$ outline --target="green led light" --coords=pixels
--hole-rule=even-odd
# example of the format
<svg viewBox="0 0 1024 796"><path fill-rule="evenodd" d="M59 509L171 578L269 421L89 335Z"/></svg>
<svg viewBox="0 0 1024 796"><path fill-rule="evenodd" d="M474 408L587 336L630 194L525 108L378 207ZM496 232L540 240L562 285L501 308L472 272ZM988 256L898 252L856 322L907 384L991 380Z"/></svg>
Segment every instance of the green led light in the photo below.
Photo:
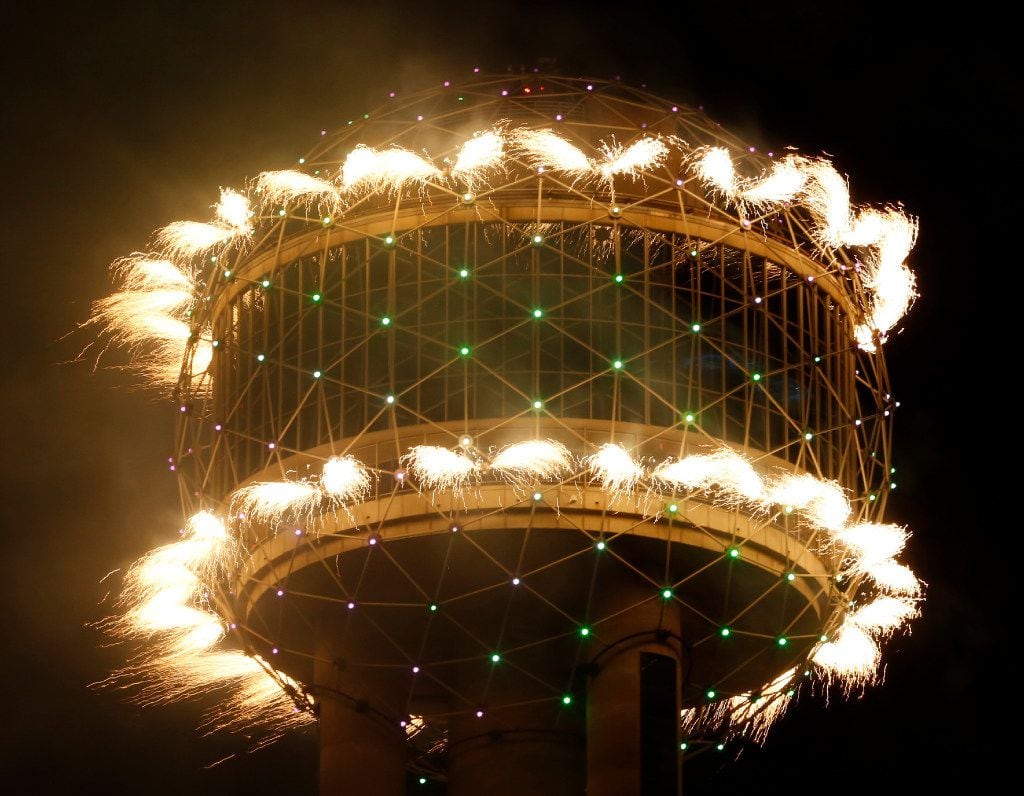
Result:
<svg viewBox="0 0 1024 796"><path fill-rule="evenodd" d="M535 308L532 312L533 317L537 319L541 318L543 315L543 311L539 308Z"/></svg>
<svg viewBox="0 0 1024 796"><path fill-rule="evenodd" d="M696 322L691 325L691 329L693 333L699 333L701 329L701 324Z"/></svg>
<svg viewBox="0 0 1024 796"><path fill-rule="evenodd" d="M332 217L328 215L322 218L322 222L324 226L329 226L332 222Z"/></svg>
<svg viewBox="0 0 1024 796"><path fill-rule="evenodd" d="M678 512L678 505L674 503L668 505L667 510L670 513L674 513Z"/></svg>
<svg viewBox="0 0 1024 796"><path fill-rule="evenodd" d="M428 781L426 777L419 777L418 781L420 785L425 785Z"/></svg>
<svg viewBox="0 0 1024 796"><path fill-rule="evenodd" d="M896 470L896 468L895 467L891 467L890 470L890 474L895 474Z"/></svg>
<svg viewBox="0 0 1024 796"><path fill-rule="evenodd" d="M721 637L727 637L731 635L731 628L727 627L721 627L719 633Z"/></svg>
<svg viewBox="0 0 1024 796"><path fill-rule="evenodd" d="M532 236L532 243L536 246L540 246L544 241L544 237L540 234L536 234Z"/></svg>
<svg viewBox="0 0 1024 796"><path fill-rule="evenodd" d="M602 551L606 548L606 544L604 541L601 541L597 542L596 547L598 551Z"/></svg>
<svg viewBox="0 0 1024 796"><path fill-rule="evenodd" d="M788 640L785 636L777 638L776 642L779 647L784 647L788 645Z"/></svg>
<svg viewBox="0 0 1024 796"><path fill-rule="evenodd" d="M613 216L619 216L621 213L621 207L617 205L610 207L610 214Z"/></svg>
<svg viewBox="0 0 1024 796"><path fill-rule="evenodd" d="M716 749L719 751L723 751L725 748L725 744L721 742L716 745Z"/></svg>
<svg viewBox="0 0 1024 796"><path fill-rule="evenodd" d="M464 97L462 96L460 96L456 99L460 102L462 102L464 101Z"/></svg>
<svg viewBox="0 0 1024 796"><path fill-rule="evenodd" d="M671 589L666 588L660 593L664 599L668 599L672 598L673 594Z"/></svg>
<svg viewBox="0 0 1024 796"><path fill-rule="evenodd" d="M464 346L460 347L459 351L460 355L465 357L469 355L471 350L470 347L464 345Z"/></svg>
<svg viewBox="0 0 1024 796"><path fill-rule="evenodd" d="M829 640L827 634L824 634L820 635L819 640L822 642L826 642Z"/></svg>
<svg viewBox="0 0 1024 796"><path fill-rule="evenodd" d="M543 403L542 401L538 399L539 400L534 400L532 405L535 410L539 410L543 408Z"/></svg>
<svg viewBox="0 0 1024 796"><path fill-rule="evenodd" d="M380 321L382 326L389 326L391 323L391 318L388 316L383 316Z"/></svg>
<svg viewBox="0 0 1024 796"><path fill-rule="evenodd" d="M754 372L751 376L752 381L757 382L758 382L762 379L762 375L758 372Z"/></svg>
<svg viewBox="0 0 1024 796"><path fill-rule="evenodd" d="M470 273L468 269L464 268L460 269L459 274L460 278L464 279L468 278Z"/></svg>
<svg viewBox="0 0 1024 796"><path fill-rule="evenodd" d="M695 248L691 248L690 253L691 257L697 257L698 255L698 250Z"/></svg>
<svg viewBox="0 0 1024 796"><path fill-rule="evenodd" d="M565 705L570 705L572 701L572 697L569 695L564 695L562 698L562 703Z"/></svg>
<svg viewBox="0 0 1024 796"><path fill-rule="evenodd" d="M812 432L808 431L809 432L805 432L803 436L806 441L808 441L812 440L814 436Z"/></svg>
<svg viewBox="0 0 1024 796"><path fill-rule="evenodd" d="M265 359L265 354L261 353L256 357L259 362L263 362Z"/></svg>
<svg viewBox="0 0 1024 796"><path fill-rule="evenodd" d="M314 378L318 379L322 376L322 372L319 370L315 370L312 374Z"/></svg>
<svg viewBox="0 0 1024 796"><path fill-rule="evenodd" d="M617 359L612 362L613 369L619 370L623 368L623 364L622 360L618 359Z"/></svg>
<svg viewBox="0 0 1024 796"><path fill-rule="evenodd" d="M467 192L462 195L462 199L463 203L467 204L471 204L475 199L475 195L471 192Z"/></svg>
<svg viewBox="0 0 1024 796"><path fill-rule="evenodd" d="M392 235L387 235L383 240L384 244L389 247L394 245L395 241L395 237Z"/></svg>
<svg viewBox="0 0 1024 796"><path fill-rule="evenodd" d="M688 746L687 742L681 742L679 747L681 751L685 751L688 747Z"/></svg>
<svg viewBox="0 0 1024 796"><path fill-rule="evenodd" d="M311 299L314 302L320 302L323 296L319 293L316 293L312 294Z"/></svg>
<svg viewBox="0 0 1024 796"><path fill-rule="evenodd" d="M727 553L729 557L735 559L740 556L740 551L737 547L732 547L728 549Z"/></svg>
<svg viewBox="0 0 1024 796"><path fill-rule="evenodd" d="M822 359L822 357L820 356L815 356L812 360L816 363L820 363Z"/></svg>
<svg viewBox="0 0 1024 796"><path fill-rule="evenodd" d="M793 582L796 578L796 577L795 573L791 572L790 572L786 574L786 580L790 582Z"/></svg>
<svg viewBox="0 0 1024 796"><path fill-rule="evenodd" d="M618 284L623 284L625 277L622 273L616 273L613 278L613 281Z"/></svg>
<svg viewBox="0 0 1024 796"><path fill-rule="evenodd" d="M224 270L223 274L226 279L230 279L232 275L232 271L229 269L225 269L227 270Z"/></svg>
<svg viewBox="0 0 1024 796"><path fill-rule="evenodd" d="M710 700L717 698L717 691L714 689L708 689L705 694L706 698Z"/></svg>
<svg viewBox="0 0 1024 796"><path fill-rule="evenodd" d="M436 612L438 609L438 604L434 603L431 603L428 607L430 612Z"/></svg>
<svg viewBox="0 0 1024 796"><path fill-rule="evenodd" d="M582 637L586 637L589 636L591 631L588 627L585 626L580 628L579 632Z"/></svg>
<svg viewBox="0 0 1024 796"><path fill-rule="evenodd" d="M286 210L282 208L278 212L279 217L284 217L286 214Z"/></svg>
<svg viewBox="0 0 1024 796"><path fill-rule="evenodd" d="M687 424L692 424L695 420L695 414L691 412L686 412L683 417Z"/></svg>
<svg viewBox="0 0 1024 796"><path fill-rule="evenodd" d="M492 653L490 657L491 662L494 663L498 663L501 659L500 655L497 653Z"/></svg>
<svg viewBox="0 0 1024 796"><path fill-rule="evenodd" d="M271 284L270 280L266 278L264 278L261 282L261 286L264 288L268 288Z"/></svg>
<svg viewBox="0 0 1024 796"><path fill-rule="evenodd" d="M390 405L395 403L396 397L393 395L388 394L385 399L386 403Z"/></svg>
<svg viewBox="0 0 1024 796"><path fill-rule="evenodd" d="M890 482L889 486L890 490L893 490L897 488L897 484L894 482Z"/></svg>
<svg viewBox="0 0 1024 796"><path fill-rule="evenodd" d="M874 501L877 499L875 494L869 494L869 498L868 496L869 501L873 502Z"/></svg>
<svg viewBox="0 0 1024 796"><path fill-rule="evenodd" d="M795 690L793 689L789 689L786 693L787 697L791 698L796 695L795 694Z"/></svg>

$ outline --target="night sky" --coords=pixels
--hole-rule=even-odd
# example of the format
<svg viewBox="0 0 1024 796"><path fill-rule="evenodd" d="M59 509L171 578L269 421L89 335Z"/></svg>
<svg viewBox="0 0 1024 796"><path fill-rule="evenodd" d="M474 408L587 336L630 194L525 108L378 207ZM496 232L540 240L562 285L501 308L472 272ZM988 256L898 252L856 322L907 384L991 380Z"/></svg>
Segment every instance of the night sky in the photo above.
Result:
<svg viewBox="0 0 1024 796"><path fill-rule="evenodd" d="M994 314L1006 311L1020 265L989 239L1014 235L1013 208L991 202L987 176L976 180L962 164L975 159L997 174L1012 165L1000 115L1020 92L1009 89L1009 55L982 3L964 4L958 17L917 19L897 3L766 3L750 10L733 3L674 3L667 13L648 3L362 3L283 1L275 3L88 3L71 12L59 4L29 3L3 20L2 202L3 335L2 615L3 713L0 719L0 789L7 793L313 794L316 788L316 733L299 734L251 756L243 739L198 737L199 706L139 709L116 694L87 688L124 660L90 624L110 612L104 574L171 540L180 523L176 484L166 467L174 420L170 402L135 388L130 374L75 359L92 335L77 330L93 301L109 292L108 263L146 245L153 230L174 219L206 219L219 186L238 186L261 170L289 167L319 135L382 103L388 90L409 91L468 76L473 66L496 72L534 66L540 57L557 58L562 74L615 77L705 109L711 117L765 150L792 144L807 154L828 153L849 178L857 202L902 201L922 222L913 259L922 297L885 349L897 400L895 459L899 484L887 516L915 532L905 557L929 587L923 618L885 650L886 683L849 702L808 698L774 729L765 746L696 770L687 783L688 793L896 792L930 783L981 782L999 766L1001 744L992 721L995 702L1017 702L1015 680L1003 680L995 650L1015 636L994 617L1016 563L1015 545L1001 542L1021 521L998 504L999 520L985 517L995 485L980 467L1000 410L988 397L1005 390L1005 375L986 365ZM1009 280L988 299L993 279Z"/></svg>

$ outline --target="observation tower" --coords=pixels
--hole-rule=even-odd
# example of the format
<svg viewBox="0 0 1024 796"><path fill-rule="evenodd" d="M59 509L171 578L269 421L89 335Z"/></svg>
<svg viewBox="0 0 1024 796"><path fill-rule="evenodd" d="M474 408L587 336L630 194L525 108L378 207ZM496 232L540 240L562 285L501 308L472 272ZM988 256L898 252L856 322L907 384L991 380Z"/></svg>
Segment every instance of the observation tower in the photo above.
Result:
<svg viewBox="0 0 1024 796"><path fill-rule="evenodd" d="M881 520L893 479L889 443L894 409L882 347L915 295L907 265L917 224L897 209L860 208L850 202L846 181L828 162L787 152L758 152L697 111L618 83L549 76L485 76L475 71L468 79L385 101L382 107L322 135L292 169L264 172L242 191L223 191L211 222L176 222L157 233L153 251L119 263L125 289L97 305L96 318L131 348L153 383L173 391L179 418L174 459L188 522L182 540L150 555L131 572L116 632L156 639L149 666L132 667L153 702L219 688L218 654L240 664L222 677L227 689L261 677L211 724L226 727L280 708L286 722L319 721L321 793L400 794L418 780L444 782L450 795L680 793L681 760L744 737L757 739L814 676L855 685L874 680L883 638L917 613L920 584L897 559L907 533Z"/></svg>

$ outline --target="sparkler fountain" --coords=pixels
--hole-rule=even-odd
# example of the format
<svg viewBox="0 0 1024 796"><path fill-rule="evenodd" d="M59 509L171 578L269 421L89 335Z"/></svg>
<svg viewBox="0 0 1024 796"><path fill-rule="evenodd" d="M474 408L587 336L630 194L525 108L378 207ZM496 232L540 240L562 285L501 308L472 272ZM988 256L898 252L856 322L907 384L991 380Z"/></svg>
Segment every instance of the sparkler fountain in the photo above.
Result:
<svg viewBox="0 0 1024 796"><path fill-rule="evenodd" d="M890 454L893 401L881 347L914 299L914 279L906 265L917 224L898 210L851 205L846 181L826 160L754 151L700 113L619 84L551 77L474 75L468 80L400 98L320 139L294 170L264 172L243 191L223 191L212 222L177 222L157 232L154 250L117 263L123 289L97 304L94 321L136 354L145 377L174 394L179 418L174 459L188 522L182 539L150 554L129 571L114 634L145 639L147 652L113 679L139 684L143 701L160 702L222 689L229 701L206 719L212 729L257 723L277 728L319 720L322 793L403 793L407 776L446 781L451 794L679 792L681 758L746 737L758 742L804 684L818 679L852 688L877 679L881 641L916 615L922 587L898 557L907 532L881 521L893 478Z"/></svg>

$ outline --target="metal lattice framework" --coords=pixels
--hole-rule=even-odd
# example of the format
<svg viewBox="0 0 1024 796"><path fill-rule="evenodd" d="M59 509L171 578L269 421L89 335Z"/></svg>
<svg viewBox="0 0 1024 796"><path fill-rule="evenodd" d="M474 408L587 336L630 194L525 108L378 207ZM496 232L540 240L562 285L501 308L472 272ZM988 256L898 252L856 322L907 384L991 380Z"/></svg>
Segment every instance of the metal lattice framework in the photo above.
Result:
<svg viewBox="0 0 1024 796"><path fill-rule="evenodd" d="M205 374L182 373L176 461L186 512L212 508L227 517L245 552L212 599L245 650L258 653L318 696L327 690L323 666L385 679L371 710L390 726L403 726L428 770L452 720L550 704L550 727L565 727L585 674L612 641L603 631L625 612L651 609L655 627L677 639L684 659L683 707L737 695L787 697L865 586L826 534L789 505L756 508L706 489L667 488L653 477L657 463L725 448L742 454L766 482L781 473L808 474L846 490L857 522L879 520L889 488L892 401L883 356L858 349L852 329L866 309L855 253L821 246L809 211L797 201L756 213L724 204L692 174L691 155L707 147L726 147L741 170L761 174L774 163L697 112L617 83L546 77L479 77L399 99L321 139L299 164L311 177L338 175L357 144L425 153L440 166L435 176L348 196L342 205L313 198L258 210L252 244L220 251L203 270L204 293L192 312L193 329L211 329L213 363ZM499 168L470 179L452 176L454 156L473 133L496 126L501 130L552 129L591 157L651 136L675 143L661 164L604 180L542 168L512 149ZM306 480L333 456L353 456L374 474L366 499L328 511L283 512L267 524L239 514L230 501L245 485ZM554 478L503 478L487 468L502 447L524 440L551 440L572 452L572 469ZM457 489L425 487L405 456L419 444L448 448L476 465ZM609 442L624 447L644 471L633 490L608 489L585 460ZM744 709L733 730L744 731L759 711Z"/></svg>

